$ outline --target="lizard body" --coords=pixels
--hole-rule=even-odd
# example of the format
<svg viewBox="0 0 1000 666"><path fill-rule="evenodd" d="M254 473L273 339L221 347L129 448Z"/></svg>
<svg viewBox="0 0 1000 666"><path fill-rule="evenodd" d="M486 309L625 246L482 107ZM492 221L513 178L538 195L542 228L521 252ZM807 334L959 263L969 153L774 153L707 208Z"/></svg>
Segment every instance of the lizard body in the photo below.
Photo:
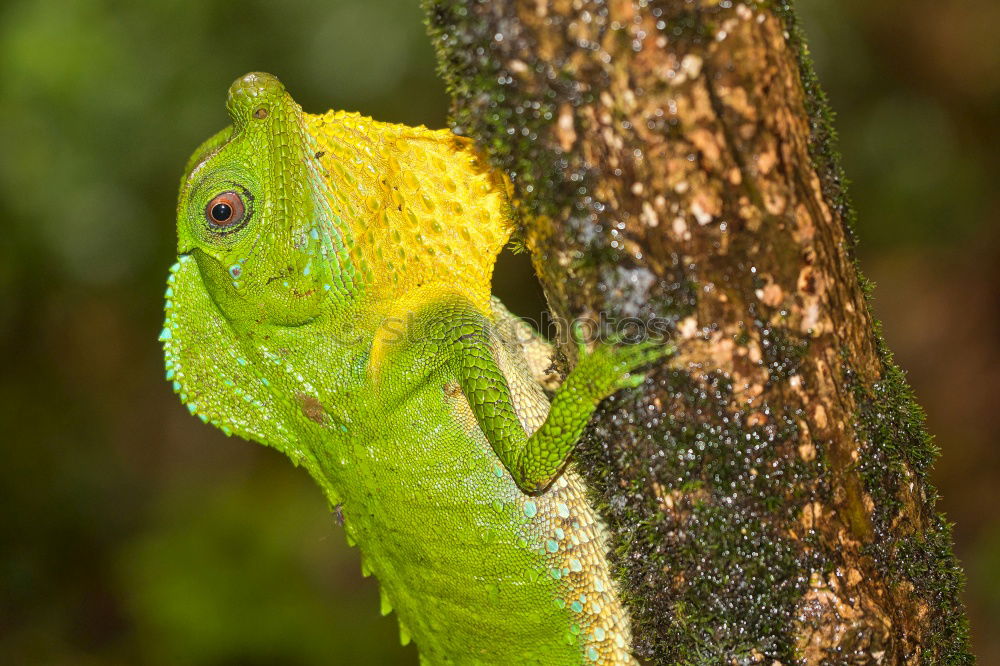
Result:
<svg viewBox="0 0 1000 666"><path fill-rule="evenodd" d="M271 75L251 73L233 83L226 104L233 124L198 148L187 167L178 204L178 259L168 277L164 346L168 379L193 414L225 431L278 448L309 471L332 503L342 506L348 540L360 547L364 571L380 579L384 613L397 610L403 643L415 638L423 664L631 664L629 622L608 572L604 531L567 457L598 402L619 388L636 385L643 377L630 371L665 354L651 345L581 347L580 361L549 402L539 384L539 342L489 294L493 263L512 232L506 181L483 162L467 140L445 132L385 124L350 113L306 114Z"/></svg>

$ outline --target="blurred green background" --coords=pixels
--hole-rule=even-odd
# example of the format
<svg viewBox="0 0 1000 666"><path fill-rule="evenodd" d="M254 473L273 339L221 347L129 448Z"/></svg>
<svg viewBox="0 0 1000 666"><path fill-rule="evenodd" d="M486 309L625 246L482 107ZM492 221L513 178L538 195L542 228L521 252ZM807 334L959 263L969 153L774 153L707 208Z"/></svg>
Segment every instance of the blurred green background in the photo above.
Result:
<svg viewBox="0 0 1000 666"><path fill-rule="evenodd" d="M7 0L0 8L0 353L0 622L0 664L181 664L199 666L417 663L414 649L398 647L395 619L379 617L376 585L360 576L357 553L346 547L320 492L306 476L273 451L224 436L189 416L163 380L158 335L166 268L172 263L174 200L182 166L196 145L225 124L224 93L234 78L256 68L277 74L307 110L354 109L387 121L444 126L447 103L415 0L294 1L159 0L152 2ZM911 378L943 453L935 473L970 580L966 591L981 663L1000 663L1000 455L996 397L1000 391L1000 236L994 171L1000 146L1000 52L993 37L1000 10L994 0L934 1L801 0L800 8L821 77L837 111L842 150L858 211L863 267L878 284L875 303L891 346ZM523 259L507 259L497 287L523 313L540 307Z"/></svg>

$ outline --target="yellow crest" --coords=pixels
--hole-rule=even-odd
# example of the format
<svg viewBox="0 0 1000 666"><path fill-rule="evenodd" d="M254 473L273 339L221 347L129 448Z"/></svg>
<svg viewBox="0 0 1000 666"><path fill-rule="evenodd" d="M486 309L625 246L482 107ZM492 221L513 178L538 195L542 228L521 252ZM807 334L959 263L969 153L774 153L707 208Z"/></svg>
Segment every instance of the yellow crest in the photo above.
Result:
<svg viewBox="0 0 1000 666"><path fill-rule="evenodd" d="M490 167L474 149L471 141L444 130L431 130L378 122L355 113L331 111L323 115L303 114L304 126L319 146L316 155L331 184L331 207L352 236L351 260L364 276L371 303L383 311L406 312L446 293L461 294L484 313L489 313L490 286L495 260L513 231L506 179Z"/></svg>

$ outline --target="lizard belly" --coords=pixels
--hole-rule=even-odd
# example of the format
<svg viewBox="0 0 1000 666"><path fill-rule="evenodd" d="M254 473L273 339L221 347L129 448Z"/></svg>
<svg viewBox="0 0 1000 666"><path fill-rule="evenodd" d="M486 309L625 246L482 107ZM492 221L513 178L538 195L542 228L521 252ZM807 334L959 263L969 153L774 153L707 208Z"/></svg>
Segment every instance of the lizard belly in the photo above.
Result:
<svg viewBox="0 0 1000 666"><path fill-rule="evenodd" d="M414 637L427 663L560 664L630 664L628 619L617 598L608 570L604 530L586 499L584 486L574 471L568 470L545 494L534 496L523 495L496 457L468 409L464 396L450 394L431 384L382 422L395 437L376 437L356 446L351 476L358 476L343 497L348 531L361 547L366 566L376 574L390 603L398 613L402 631Z"/></svg>

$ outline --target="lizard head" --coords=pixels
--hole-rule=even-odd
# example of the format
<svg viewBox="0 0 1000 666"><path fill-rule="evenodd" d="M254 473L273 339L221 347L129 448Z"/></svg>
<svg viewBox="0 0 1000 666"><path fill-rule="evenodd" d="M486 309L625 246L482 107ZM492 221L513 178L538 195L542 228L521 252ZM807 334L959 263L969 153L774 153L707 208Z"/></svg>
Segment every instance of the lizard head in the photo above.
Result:
<svg viewBox="0 0 1000 666"><path fill-rule="evenodd" d="M274 76L254 72L238 79L229 89L226 106L232 124L206 141L193 153L182 179L177 211L178 258L167 279L165 324L160 337L164 347L167 378L192 413L230 433L284 447L299 460L291 432L296 418L276 393L279 382L289 381L282 370L308 356L303 340L321 337L301 332L306 325L322 326L328 313L360 293L353 285L346 238L330 208L330 186L319 169L314 139L305 128L305 115Z"/></svg>
<svg viewBox="0 0 1000 666"><path fill-rule="evenodd" d="M329 208L325 182L319 171L314 141L304 127L304 114L277 79L269 74L249 73L231 85L226 104L232 125L209 139L193 154L182 182L178 206L178 253L195 259L201 283L225 318L233 322L246 321L295 326L317 317L329 290L347 296L351 279L343 249L343 236Z"/></svg>

